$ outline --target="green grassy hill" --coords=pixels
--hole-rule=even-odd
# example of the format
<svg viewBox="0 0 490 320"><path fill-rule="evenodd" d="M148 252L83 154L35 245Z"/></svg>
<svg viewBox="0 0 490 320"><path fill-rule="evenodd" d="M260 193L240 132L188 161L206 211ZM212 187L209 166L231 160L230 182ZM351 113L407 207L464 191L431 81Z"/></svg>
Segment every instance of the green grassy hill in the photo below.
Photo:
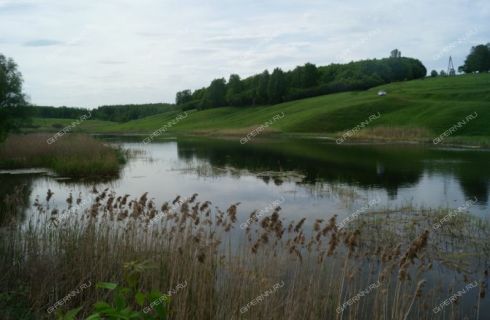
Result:
<svg viewBox="0 0 490 320"><path fill-rule="evenodd" d="M272 106L248 107L225 107L194 112L174 126L168 131L177 133L227 135L242 135L271 119L276 114L284 112L285 117L272 124L269 131L288 133L323 135L330 135L351 129L367 119L370 115L380 113L382 117L371 122L368 127L376 134L383 135L387 138L401 132L415 132L419 135L429 138L440 134L473 112L478 113L478 117L457 131L453 136L468 137L490 137L490 74L481 74L441 78L433 78L388 84L365 91L334 94L284 103ZM150 133L160 128L175 118L179 112L173 111L125 123L117 123L89 120L79 125L78 130L97 133ZM35 124L40 126L40 130L57 131L51 126L55 123L65 126L73 121L65 119L35 119ZM376 96L379 90L385 90L388 94L383 97ZM375 128L383 128L376 132Z"/></svg>

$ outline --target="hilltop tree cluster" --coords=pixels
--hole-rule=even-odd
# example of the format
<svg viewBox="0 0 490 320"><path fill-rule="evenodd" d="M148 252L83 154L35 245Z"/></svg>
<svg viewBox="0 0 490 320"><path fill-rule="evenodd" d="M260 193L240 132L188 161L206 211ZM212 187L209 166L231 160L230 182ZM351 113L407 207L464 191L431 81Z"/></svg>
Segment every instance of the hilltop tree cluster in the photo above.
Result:
<svg viewBox="0 0 490 320"><path fill-rule="evenodd" d="M472 47L470 54L466 58L464 65L459 67L459 71L464 73L485 72L490 72L490 42L485 45L482 44Z"/></svg>
<svg viewBox="0 0 490 320"><path fill-rule="evenodd" d="M426 77L427 71L423 64L418 60L410 58L402 58L398 51L392 53L390 58L359 61L346 64L333 64L321 67L308 63L286 72L279 68L275 68L271 74L268 70L242 80L238 74L232 74L227 81L223 78L213 80L208 87L193 91L189 90L179 91L176 96L176 104L186 109L204 109L225 106L245 106L273 104L332 93L354 90L362 90L390 82L416 79Z"/></svg>

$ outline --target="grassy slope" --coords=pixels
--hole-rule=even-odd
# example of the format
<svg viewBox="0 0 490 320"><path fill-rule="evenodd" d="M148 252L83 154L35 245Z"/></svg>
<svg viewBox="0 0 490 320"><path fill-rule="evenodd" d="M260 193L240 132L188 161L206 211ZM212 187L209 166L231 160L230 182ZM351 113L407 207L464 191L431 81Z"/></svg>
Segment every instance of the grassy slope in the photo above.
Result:
<svg viewBox="0 0 490 320"><path fill-rule="evenodd" d="M351 129L378 111L382 116L371 123L370 127L388 127L423 128L434 134L440 134L472 112L477 112L479 117L457 131L455 135L466 136L490 136L490 74L460 76L453 78L437 78L395 83L361 92L351 92L335 94L295 101L264 107L247 107L243 108L227 107L195 112L170 129L174 132L230 134L243 134L271 119L275 113L285 112L285 117L270 126L275 131L290 133L303 133L326 134ZM121 124L101 121L87 121L78 127L83 131L107 133L149 133L161 127L176 116L177 112L173 111ZM36 123L48 127L53 123L69 124L71 120L37 119ZM380 98L375 94L381 89L386 90L388 95Z"/></svg>

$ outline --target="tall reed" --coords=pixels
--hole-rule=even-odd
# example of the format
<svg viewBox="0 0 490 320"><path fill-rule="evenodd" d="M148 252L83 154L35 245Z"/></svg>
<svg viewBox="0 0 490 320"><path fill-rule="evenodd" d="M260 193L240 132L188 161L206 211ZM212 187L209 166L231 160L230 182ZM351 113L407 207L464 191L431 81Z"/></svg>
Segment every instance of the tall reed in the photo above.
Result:
<svg viewBox="0 0 490 320"><path fill-rule="evenodd" d="M0 168L9 169L40 167L51 169L57 173L62 175L74 177L89 177L112 176L119 174L120 163L124 162L124 157L121 151L106 144L87 135L75 134L67 134L50 144L46 141L52 136L48 134L36 133L37 134L17 135L10 135L3 144L0 144Z"/></svg>
<svg viewBox="0 0 490 320"><path fill-rule="evenodd" d="M37 319L49 318L46 310L83 282L122 282L124 262L148 261L153 265L140 280L140 287L147 291L155 288L164 292L185 281L187 286L171 297L170 310L171 319L440 319L476 318L477 307L489 307L481 293L488 276L489 227L486 222L467 216L458 217L434 232L430 227L445 212L441 210L417 210L408 215L397 211L370 212L339 230L336 215L308 223L307 219L285 221L278 206L270 215L259 218L251 214L252 224L245 230L235 227L250 217L239 215L239 204L232 204L225 212L213 207L210 201L199 201L197 194L186 199L179 198L159 206L145 193L138 198L115 194L106 189L95 194L93 203L83 208L77 207L83 200L77 197L68 198L66 208L53 208L51 196L36 199L34 206L35 212L29 221L12 225L1 232L0 252L2 256L0 267L2 292L25 300L33 317ZM82 315L87 315L91 305L106 297L92 285L59 308L64 311L79 306L83 307ZM464 298L465 303L454 304L435 314L433 308L455 291L472 281L481 283L481 290L470 291ZM5 319L17 319L8 308Z"/></svg>

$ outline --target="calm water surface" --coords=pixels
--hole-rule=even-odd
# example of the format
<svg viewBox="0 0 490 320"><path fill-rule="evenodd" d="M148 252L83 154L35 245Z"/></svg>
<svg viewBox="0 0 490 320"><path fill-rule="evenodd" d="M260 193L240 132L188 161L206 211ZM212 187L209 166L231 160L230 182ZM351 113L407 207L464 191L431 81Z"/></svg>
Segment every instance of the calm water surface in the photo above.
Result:
<svg viewBox="0 0 490 320"><path fill-rule="evenodd" d="M477 150L437 149L426 146L362 145L337 145L329 142L306 140L265 140L241 145L237 139L227 141L189 138L170 139L145 145L138 140L104 137L110 142L119 144L135 153L121 171L120 177L111 181L75 181L36 172L24 171L17 174L0 172L1 193L5 194L11 191L15 185L24 184L28 185L30 205L38 195L43 200L48 189L54 191L54 206L65 207L65 200L71 191L76 197L81 192L85 198L91 198L90 191L94 185L98 190L109 188L119 194L129 194L135 198L146 192L159 204L172 200L178 195L186 197L198 192L200 201L209 200L216 206L225 209L231 204L239 202L240 221L244 221L253 210L267 208L274 202L281 203L283 216L289 219L327 217L334 215L348 216L371 201L377 201L373 209L393 208L408 205L437 208L438 207L457 208L464 205L465 201L477 199L477 204L469 208L470 213L489 219L490 151Z"/></svg>

